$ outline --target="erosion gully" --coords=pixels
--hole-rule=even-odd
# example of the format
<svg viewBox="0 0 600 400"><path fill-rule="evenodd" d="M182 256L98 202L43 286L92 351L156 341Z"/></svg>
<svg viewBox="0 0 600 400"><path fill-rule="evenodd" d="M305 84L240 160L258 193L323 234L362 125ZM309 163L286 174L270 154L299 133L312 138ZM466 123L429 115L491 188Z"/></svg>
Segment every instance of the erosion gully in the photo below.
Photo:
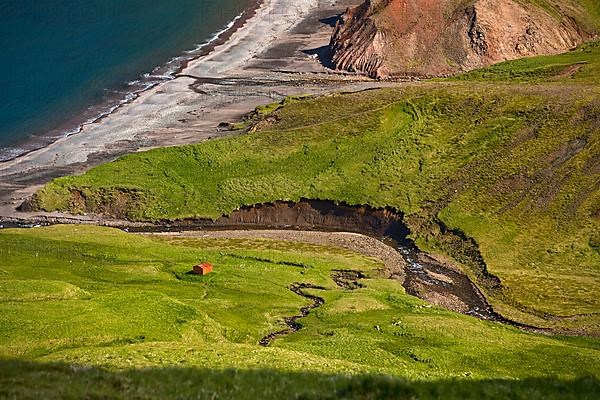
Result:
<svg viewBox="0 0 600 400"><path fill-rule="evenodd" d="M392 208L378 208L367 206L357 206L326 200L302 199L298 202L282 201L246 206L214 221L206 219L182 220L150 226L129 228L130 232L161 232L189 230L226 229L284 229L358 233L374 237L393 247L400 253L406 264L403 270L389 272L388 278L401 281L407 293L425 300L444 308L481 319L499 322L537 333L548 333L549 331L510 320L496 313L477 286L460 270L449 264L441 262L421 251L409 237L410 231L404 222L404 214ZM302 287L297 284L289 289L313 302L308 308L301 310L301 316L286 318L287 332L297 330L297 320L308 314L310 310L320 306L313 297L304 296L307 286Z"/></svg>
<svg viewBox="0 0 600 400"><path fill-rule="evenodd" d="M526 325L507 319L495 312L482 293L466 274L449 264L438 261L433 257L420 251L412 240L408 238L410 232L403 220L405 215L391 208L376 208L368 206L355 206L331 201L303 199L297 202L280 201L244 207L216 220L202 219L179 220L141 226L125 223L120 227L128 232L141 233L152 233L220 229L280 229L359 233L376 238L393 247L400 253L406 264L403 270L389 271L389 278L401 281L407 293L430 302L438 306L484 320L495 321L538 333L546 333L546 330ZM269 334L260 340L259 345L268 346L276 338L296 331L302 327L298 320L308 315L310 311L324 304L323 298L307 293L305 289L326 290L307 283L294 283L289 287L292 292L311 301L310 305L300 308L300 314L284 318L288 328ZM348 290L355 290L363 285L358 281L365 277L357 271L332 271L332 278L337 285ZM4 223L4 227L31 227L36 225L30 222L26 224L14 223Z"/></svg>
<svg viewBox="0 0 600 400"><path fill-rule="evenodd" d="M289 288L292 292L311 301L310 305L301 308L299 314L289 317L283 318L288 328L268 334L259 341L259 345L266 347L270 346L273 340L279 337L284 336L297 331L302 328L301 324L297 322L300 318L306 317L310 311L319 307L325 303L325 300L321 297L307 293L304 289L327 290L323 287L305 283L294 283ZM358 281L367 277L362 272L351 270L333 270L331 274L332 279L339 287L345 290L355 290L365 286Z"/></svg>

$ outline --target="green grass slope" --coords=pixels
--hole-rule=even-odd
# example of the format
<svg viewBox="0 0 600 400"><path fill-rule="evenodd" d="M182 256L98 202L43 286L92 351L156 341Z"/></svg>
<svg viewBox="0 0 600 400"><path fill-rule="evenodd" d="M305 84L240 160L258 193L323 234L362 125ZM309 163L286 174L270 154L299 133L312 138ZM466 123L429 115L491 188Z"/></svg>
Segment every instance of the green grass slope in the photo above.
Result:
<svg viewBox="0 0 600 400"><path fill-rule="evenodd" d="M32 201L38 209L78 212L97 212L137 220L151 220L221 216L243 205L301 198L327 199L377 206L392 206L405 212L414 237L423 249L453 258L476 280L500 312L505 315L538 326L600 334L600 261L600 89L599 83L600 47L596 43L562 56L537 58L505 64L464 76L465 81L446 81L414 84L399 88L330 96L295 102L272 112L252 134L190 146L161 149L129 156L91 170L82 176L60 178L45 186ZM489 271L502 278L503 288L489 287L481 276L480 253ZM515 74L523 77L519 83L512 83Z"/></svg>
<svg viewBox="0 0 600 400"><path fill-rule="evenodd" d="M547 11L552 15L558 18L562 15L574 19L578 25L588 32L596 32L600 31L600 3L596 0L517 0L517 2L528 4L539 7Z"/></svg>
<svg viewBox="0 0 600 400"><path fill-rule="evenodd" d="M600 83L600 42L594 42L583 45L572 52L560 55L526 58L497 64L486 68L475 70L453 78L451 80L464 81L507 81L520 83L525 82L558 82L566 83L570 82L591 83L596 84Z"/></svg>
<svg viewBox="0 0 600 400"><path fill-rule="evenodd" d="M435 308L405 293L399 282L379 278L377 270L383 266L377 261L345 250L322 246L271 241L147 237L132 235L108 228L58 226L46 228L0 231L0 398L179 398L302 399L345 398L462 398L593 399L600 391L600 341L592 338L545 337ZM276 340L267 349L256 344L265 334L283 328L283 317L296 314L308 301L287 289L295 281L324 287L310 292L325 298L325 304L300 321L304 329ZM330 277L331 269L358 269L367 275L362 289L350 291L339 288ZM199 260L213 261L216 272L203 278L184 274Z"/></svg>

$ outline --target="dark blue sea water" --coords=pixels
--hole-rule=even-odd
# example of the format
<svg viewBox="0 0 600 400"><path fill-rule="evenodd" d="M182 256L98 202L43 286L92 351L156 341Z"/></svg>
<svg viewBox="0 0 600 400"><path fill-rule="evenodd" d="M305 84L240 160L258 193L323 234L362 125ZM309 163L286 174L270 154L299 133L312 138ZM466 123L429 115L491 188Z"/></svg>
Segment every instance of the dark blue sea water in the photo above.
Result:
<svg viewBox="0 0 600 400"><path fill-rule="evenodd" d="M207 42L223 29L246 8L251 0L0 0L0 160L46 142L50 136L57 137L87 119L106 111L130 92L137 91L151 83L163 79L158 75L168 75L176 66L171 60Z"/></svg>

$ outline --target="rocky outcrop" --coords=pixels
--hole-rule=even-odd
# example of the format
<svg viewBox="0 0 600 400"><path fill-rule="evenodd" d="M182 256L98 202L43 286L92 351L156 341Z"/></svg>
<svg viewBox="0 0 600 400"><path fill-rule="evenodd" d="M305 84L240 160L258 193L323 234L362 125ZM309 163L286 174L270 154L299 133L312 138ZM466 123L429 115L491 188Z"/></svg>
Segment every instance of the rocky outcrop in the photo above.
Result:
<svg viewBox="0 0 600 400"><path fill-rule="evenodd" d="M333 64L339 69L359 72L381 78L397 76L439 76L453 74L507 60L542 54L554 54L570 50L593 36L592 29L577 23L586 10L574 3L568 7L557 5L551 12L530 1L518 0L366 0L363 4L347 10L338 23L330 43Z"/></svg>

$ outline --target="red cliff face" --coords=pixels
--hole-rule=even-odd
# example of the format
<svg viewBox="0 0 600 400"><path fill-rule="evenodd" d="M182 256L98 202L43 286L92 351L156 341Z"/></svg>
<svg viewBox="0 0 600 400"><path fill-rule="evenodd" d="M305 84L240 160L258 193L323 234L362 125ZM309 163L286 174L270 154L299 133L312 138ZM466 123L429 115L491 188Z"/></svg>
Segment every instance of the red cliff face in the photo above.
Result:
<svg viewBox="0 0 600 400"><path fill-rule="evenodd" d="M586 11L574 4L557 6L552 13L527 1L505 0L366 0L363 4L347 10L338 23L330 44L334 63L338 69L361 72L375 77L408 76L437 76L451 74L493 64L502 61L540 54L555 54L569 50L590 38L591 34L579 26L575 18Z"/></svg>

